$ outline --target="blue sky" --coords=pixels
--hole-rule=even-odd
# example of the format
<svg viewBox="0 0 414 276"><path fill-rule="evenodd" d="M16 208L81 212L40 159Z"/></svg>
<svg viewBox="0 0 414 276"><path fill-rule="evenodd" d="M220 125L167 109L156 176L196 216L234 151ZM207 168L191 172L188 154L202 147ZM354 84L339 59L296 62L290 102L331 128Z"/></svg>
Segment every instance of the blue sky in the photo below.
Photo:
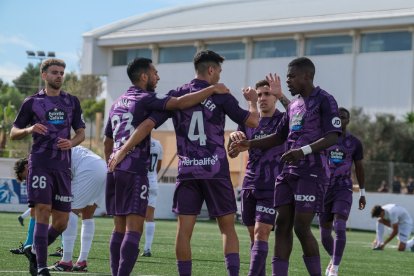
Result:
<svg viewBox="0 0 414 276"><path fill-rule="evenodd" d="M0 77L3 81L10 82L20 75L29 62L37 63L37 60L27 59L26 50L34 50L54 51L57 57L65 60L67 64L67 71L74 71L79 72L79 62L82 46L82 34L93 29L103 26L128 17L146 13L150 11L202 2L201 0L78 0L61 1L40 0L0 0Z"/></svg>

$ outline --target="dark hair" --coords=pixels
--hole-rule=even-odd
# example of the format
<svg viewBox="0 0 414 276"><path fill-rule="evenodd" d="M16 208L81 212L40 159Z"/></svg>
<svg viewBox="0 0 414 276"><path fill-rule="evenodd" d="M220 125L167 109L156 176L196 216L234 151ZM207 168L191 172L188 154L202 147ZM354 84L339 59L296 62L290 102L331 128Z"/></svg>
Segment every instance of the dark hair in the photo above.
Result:
<svg viewBox="0 0 414 276"><path fill-rule="evenodd" d="M203 73L202 74L206 72L209 66L216 65L220 65L226 59L213 51L209 50L203 50L196 53L193 59L194 69L195 67L196 72L201 73Z"/></svg>
<svg viewBox="0 0 414 276"><path fill-rule="evenodd" d="M372 208L371 212L371 216L374 217L379 217L381 213L383 210L381 206L380 205L376 205Z"/></svg>
<svg viewBox="0 0 414 276"><path fill-rule="evenodd" d="M305 57L300 57L291 61L288 66L291 67L297 67L300 71L311 74L312 80L315 74L315 67L313 63L309 58Z"/></svg>
<svg viewBox="0 0 414 276"><path fill-rule="evenodd" d="M347 113L348 119L350 118L350 113L347 109L343 107L339 107L338 110L339 111L341 111Z"/></svg>
<svg viewBox="0 0 414 276"><path fill-rule="evenodd" d="M64 61L60 59L54 58L50 58L52 59L47 59L43 61L40 67L40 69L41 73L46 72L49 67L54 65L61 66L61 67L66 68L66 65Z"/></svg>
<svg viewBox="0 0 414 276"><path fill-rule="evenodd" d="M262 80L258 81L255 85L255 89L259 89L257 88L265 86L270 86L268 81L266 80Z"/></svg>
<svg viewBox="0 0 414 276"><path fill-rule="evenodd" d="M130 62L127 67L127 73L130 80L133 84L138 81L141 74L144 73L148 72L152 63L152 60L147 58L136 58Z"/></svg>
<svg viewBox="0 0 414 276"><path fill-rule="evenodd" d="M23 179L21 179L20 175L25 169L25 167L28 163L28 159L26 158L21 158L15 162L14 169L16 177L19 181L23 181Z"/></svg>

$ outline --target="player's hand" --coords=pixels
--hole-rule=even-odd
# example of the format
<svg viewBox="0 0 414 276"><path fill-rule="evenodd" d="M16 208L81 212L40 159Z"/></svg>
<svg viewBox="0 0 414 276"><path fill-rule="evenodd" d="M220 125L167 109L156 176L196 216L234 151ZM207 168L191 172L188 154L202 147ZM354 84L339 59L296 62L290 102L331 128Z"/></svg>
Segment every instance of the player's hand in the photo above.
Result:
<svg viewBox="0 0 414 276"><path fill-rule="evenodd" d="M250 144L249 140L240 140L238 141L234 141L230 144L228 153L230 157L234 158L241 152L248 150L250 146ZM234 157L232 157L233 155Z"/></svg>
<svg viewBox="0 0 414 276"><path fill-rule="evenodd" d="M230 143L236 141L240 141L245 140L247 139L245 133L241 131L237 131L230 133L230 142L228 146L228 153L230 158L234 158L238 156L239 155L239 151L237 150L233 150L230 154Z"/></svg>
<svg viewBox="0 0 414 276"><path fill-rule="evenodd" d="M268 81L270 88L270 93L276 97L278 99L280 99L283 95L281 85L280 78L276 73L273 75L270 73L267 77L266 75L266 80Z"/></svg>
<svg viewBox="0 0 414 276"><path fill-rule="evenodd" d="M34 124L36 125L31 126L28 130L28 131L31 135L31 133L36 133L42 135L46 135L48 131L47 127L45 125L38 123Z"/></svg>
<svg viewBox="0 0 414 276"><path fill-rule="evenodd" d="M365 208L366 204L366 200L365 196L361 196L359 200L359 210L363 210Z"/></svg>
<svg viewBox="0 0 414 276"><path fill-rule="evenodd" d="M281 160L281 161L289 164L294 163L300 160L300 159L304 158L304 154L302 150L300 148L298 149L293 149L289 150L282 155Z"/></svg>
<svg viewBox="0 0 414 276"><path fill-rule="evenodd" d="M218 84L214 84L214 93L217 94L225 94L230 92L230 90L224 85L226 84L220 83L216 83Z"/></svg>
<svg viewBox="0 0 414 276"><path fill-rule="evenodd" d="M118 164L124 159L127 153L120 149L110 156L110 158L108 162L108 170L109 172L113 172Z"/></svg>
<svg viewBox="0 0 414 276"><path fill-rule="evenodd" d="M233 141L238 141L245 140L247 139L245 133L241 131L235 131L230 134L230 139Z"/></svg>
<svg viewBox="0 0 414 276"><path fill-rule="evenodd" d="M257 93L255 89L251 87L246 88L242 89L242 92L245 99L250 102L256 102L256 104L258 100L258 96Z"/></svg>
<svg viewBox="0 0 414 276"><path fill-rule="evenodd" d="M70 150L72 148L72 144L71 140L58 137L57 147L62 150Z"/></svg>

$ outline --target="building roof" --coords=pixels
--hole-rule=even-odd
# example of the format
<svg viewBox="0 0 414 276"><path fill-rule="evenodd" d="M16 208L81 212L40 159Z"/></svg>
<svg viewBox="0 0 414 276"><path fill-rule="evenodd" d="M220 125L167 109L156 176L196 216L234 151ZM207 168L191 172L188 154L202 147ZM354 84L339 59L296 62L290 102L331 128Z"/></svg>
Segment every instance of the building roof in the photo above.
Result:
<svg viewBox="0 0 414 276"><path fill-rule="evenodd" d="M161 10L131 17L85 33L83 36L98 39L98 46L114 46L153 43L187 41L235 37L256 36L271 34L287 34L327 30L344 30L384 26L400 26L414 23L414 1L410 0L309 0L224 0L219 1L209 1L197 4Z"/></svg>

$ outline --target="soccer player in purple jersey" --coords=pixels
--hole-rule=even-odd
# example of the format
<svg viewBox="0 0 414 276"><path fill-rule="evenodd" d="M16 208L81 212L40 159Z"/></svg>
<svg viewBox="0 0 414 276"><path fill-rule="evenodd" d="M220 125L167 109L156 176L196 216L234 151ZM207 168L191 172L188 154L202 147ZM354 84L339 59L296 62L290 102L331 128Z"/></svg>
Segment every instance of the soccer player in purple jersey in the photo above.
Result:
<svg viewBox="0 0 414 276"><path fill-rule="evenodd" d="M355 163L355 168L356 176L360 190L359 209L363 210L366 204L364 183L365 181L363 163L363 148L361 142L354 136L346 131L350 118L350 112L346 109L342 107L338 109L342 127L342 133L339 137L337 144L328 148L327 151L330 171L331 173L330 180L330 184L326 192L324 202L324 210L319 216L321 240L324 247L331 259L325 273L328 276L334 276L338 275L338 268L342 258L346 242L346 224L352 204L352 188L353 186L351 178L352 163ZM335 238L332 237L332 227L335 232Z"/></svg>
<svg viewBox="0 0 414 276"><path fill-rule="evenodd" d="M21 107L11 130L11 139L21 139L31 133L34 140L29 158L29 172L27 178L28 200L29 206L35 208L34 249L30 246L24 250L30 262L30 271L32 275L49 275L47 267L47 246L52 243L66 228L71 208L72 195L71 190L71 148L81 143L84 139L85 124L82 118L82 112L79 101L76 97L61 90L65 67L64 61L57 59L46 59L41 66L41 76L47 86L35 94L26 98ZM75 135L71 138L71 128L75 130ZM49 219L52 215L52 223L49 227Z"/></svg>
<svg viewBox="0 0 414 276"><path fill-rule="evenodd" d="M274 183L281 170L282 166L280 159L282 155L286 150L285 143L274 148L264 151L257 149L253 149L249 150L249 157L246 169L246 174L242 186L241 198L242 198L241 211L243 224L247 226L251 241L251 254L249 275L266 275L266 260L268 252L268 240L276 218L276 211L273 206ZM240 125L239 130L231 133L229 142L239 140L262 138L274 133L277 126L284 114L276 108L276 104L279 98L286 110L290 102L283 94L280 85L280 80L279 76L270 74L266 79L257 82L255 87L258 97L258 101L260 114L259 125L257 128L250 128ZM233 158L237 156L229 156Z"/></svg>
<svg viewBox="0 0 414 276"><path fill-rule="evenodd" d="M329 170L325 149L335 144L341 131L341 122L339 117L337 104L334 98L324 90L314 86L313 82L315 71L315 66L311 60L305 57L301 57L289 62L287 77L287 84L292 96L299 95L290 104L288 110L276 129L276 133L265 138L232 142L230 149L230 155L251 148L267 149L281 144L286 141L288 150L281 156L281 161L285 162L282 172L276 179L274 198L274 205L278 213L275 226L276 240L272 267L273 275L288 275L289 258L292 250L293 238L293 228L302 246L304 263L310 275L321 275L321 268L318 244L310 228L314 215L322 211L325 188L329 182Z"/></svg>
<svg viewBox="0 0 414 276"><path fill-rule="evenodd" d="M136 129L133 135L115 155L109 166L112 170L131 148L142 140L151 130L154 126L162 124L168 117L172 116L176 133L179 165L176 188L173 203L173 210L178 216L178 226L176 240L176 250L177 264L179 275L191 275L192 266L190 241L197 216L200 212L202 205L205 199L210 217L217 218L223 241L225 260L229 275L238 275L240 265L239 254L239 244L234 225L234 216L237 208L232 184L230 178L229 167L224 144L224 124L226 115L239 124L244 124L249 127L257 127L259 115L257 109L257 93L253 90L244 91L244 96L249 102L250 112L240 108L236 99L231 94L217 95L212 95L194 107L169 113L154 113L152 117L164 117L157 121L147 119ZM194 58L196 78L176 90L169 91L169 96L184 97L195 93L212 85L216 85L220 79L221 67L224 58L209 49L197 53Z"/></svg>
<svg viewBox="0 0 414 276"><path fill-rule="evenodd" d="M114 229L110 243L110 262L112 274L120 276L129 275L132 271L138 255L138 246L143 228L148 200L148 185L147 172L149 167L150 145L150 135L146 135L142 142L134 146L122 162L118 155L113 157L111 161L118 162L116 168L111 168L107 178L106 199L107 213L114 216ZM156 69L150 59L138 58L128 64L127 73L133 85L112 105L106 127L104 144L105 150L105 157L108 163L112 153L118 150L128 139L138 125L145 120L157 123L157 116L149 117L152 110L171 110L179 108L187 108L201 102L214 93L228 93L227 87L222 84L211 85L199 92L177 98L168 96L158 97L154 93L159 77Z"/></svg>
<svg viewBox="0 0 414 276"><path fill-rule="evenodd" d="M224 145L224 136L225 114L237 123L252 127L257 127L259 115L257 109L257 95L254 90L245 91L245 97L249 102L249 111L241 109L235 97L230 94L220 95L214 95L193 108L177 111L171 114L174 124L177 140L177 150L179 159L177 180L173 203L173 210L178 216L178 224L176 240L176 247L177 266L179 275L191 275L192 259L190 242L197 216L200 212L202 204L206 202L210 217L216 218L222 235L226 267L228 275L238 275L240 266L238 238L234 226L235 211L237 210L233 187L230 178L228 162ZM220 78L221 65L225 58L210 50L205 50L197 53L194 58L194 65L196 73L196 78L174 91L170 91L169 95L176 96L184 95L218 82Z"/></svg>

